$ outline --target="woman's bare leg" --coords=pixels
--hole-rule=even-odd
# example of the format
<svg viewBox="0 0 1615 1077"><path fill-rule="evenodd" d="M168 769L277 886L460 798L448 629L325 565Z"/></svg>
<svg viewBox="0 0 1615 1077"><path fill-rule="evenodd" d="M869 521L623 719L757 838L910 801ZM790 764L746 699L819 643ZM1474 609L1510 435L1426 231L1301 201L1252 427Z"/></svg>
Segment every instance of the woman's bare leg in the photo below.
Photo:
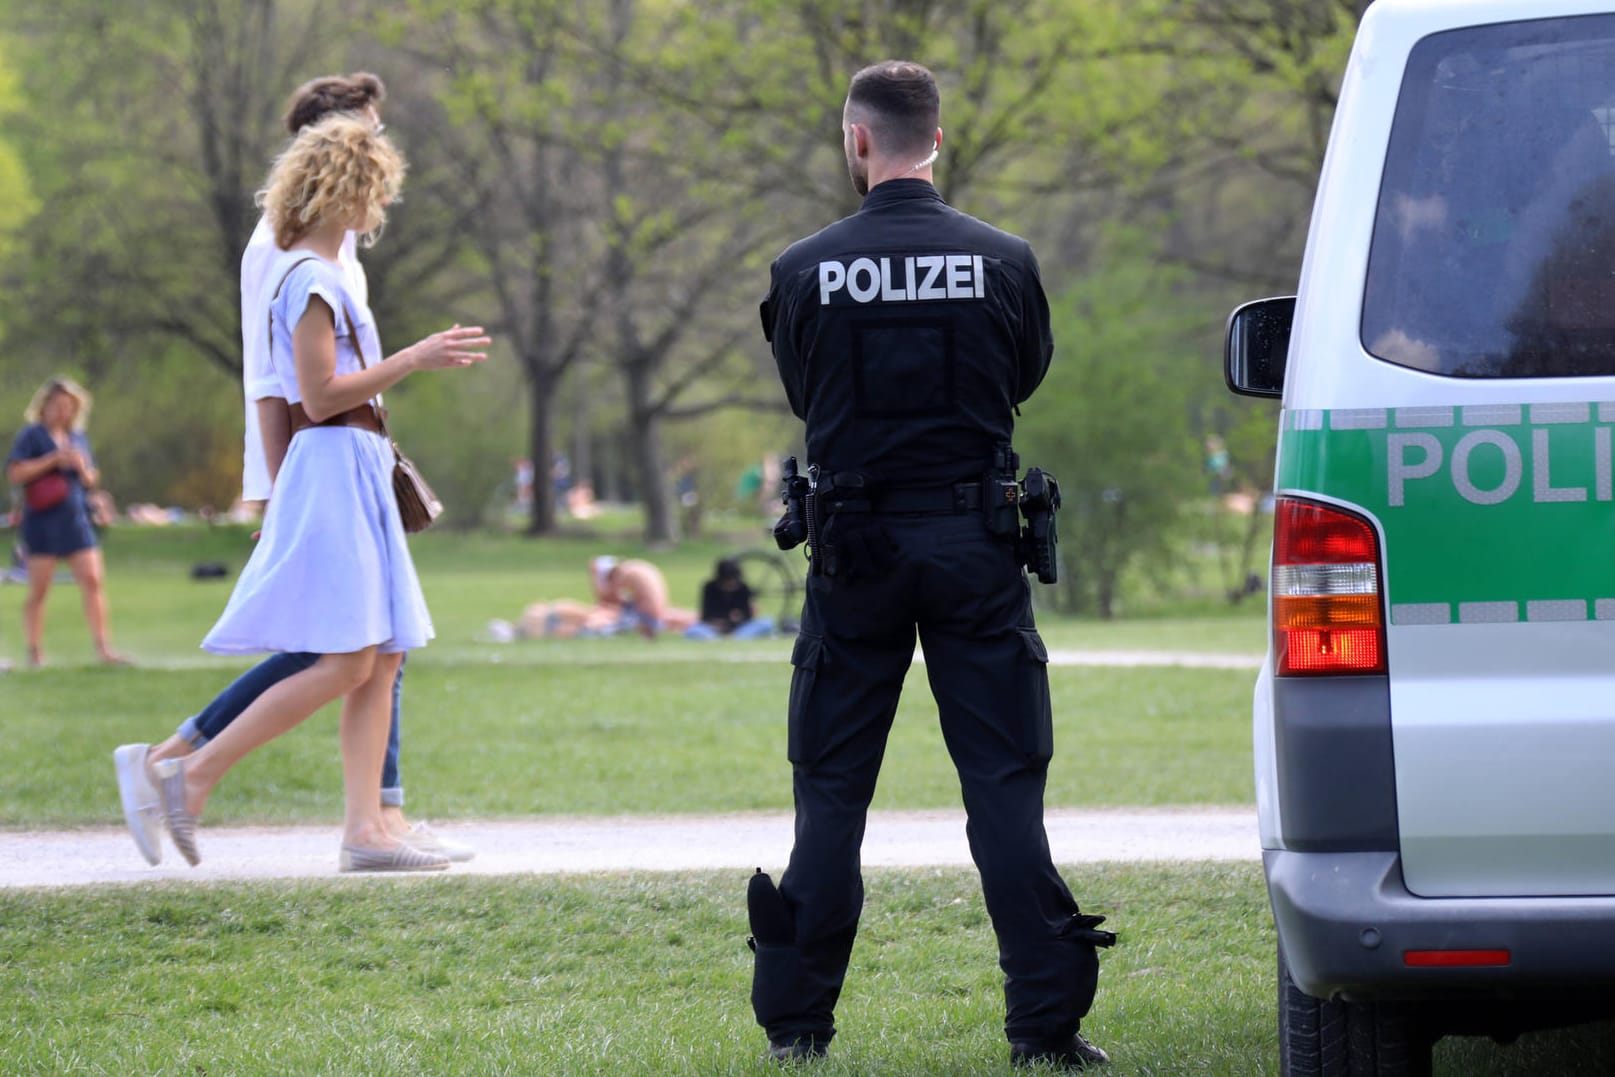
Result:
<svg viewBox="0 0 1615 1077"><path fill-rule="evenodd" d="M239 717L185 761L185 808L189 814L199 817L213 788L230 768L255 749L297 726L321 707L365 684L376 661L374 646L355 653L322 655L315 665L272 686L243 711ZM379 783L379 756L373 777ZM373 802L379 799L379 787Z"/></svg>
<svg viewBox="0 0 1615 1077"><path fill-rule="evenodd" d="M23 609L23 621L29 664L37 666L43 663L42 640L45 602L54 574L57 559L53 556L43 555L30 552L27 558L28 590Z"/></svg>
<svg viewBox="0 0 1615 1077"><path fill-rule="evenodd" d="M399 845L399 839L387 830L380 802L380 775L390 728L393 686L401 654L376 655L369 679L348 693L344 701L341 722L341 749L344 779L345 803L343 843L347 845L389 850Z"/></svg>
<svg viewBox="0 0 1615 1077"><path fill-rule="evenodd" d="M104 583L105 576L103 555L98 547L89 547L68 556L68 563L80 590L84 613L98 655L104 662L123 662L123 658L112 651L109 645L108 612Z"/></svg>

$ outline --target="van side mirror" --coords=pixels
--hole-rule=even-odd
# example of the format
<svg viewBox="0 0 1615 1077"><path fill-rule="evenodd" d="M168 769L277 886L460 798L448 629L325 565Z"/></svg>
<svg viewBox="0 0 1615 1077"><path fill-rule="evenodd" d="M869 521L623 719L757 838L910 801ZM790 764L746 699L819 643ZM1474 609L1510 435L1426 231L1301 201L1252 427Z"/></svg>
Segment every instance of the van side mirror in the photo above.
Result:
<svg viewBox="0 0 1615 1077"><path fill-rule="evenodd" d="M1229 389L1237 394L1262 397L1281 397L1296 302L1294 295L1253 301L1238 307L1229 318L1225 342L1225 378Z"/></svg>

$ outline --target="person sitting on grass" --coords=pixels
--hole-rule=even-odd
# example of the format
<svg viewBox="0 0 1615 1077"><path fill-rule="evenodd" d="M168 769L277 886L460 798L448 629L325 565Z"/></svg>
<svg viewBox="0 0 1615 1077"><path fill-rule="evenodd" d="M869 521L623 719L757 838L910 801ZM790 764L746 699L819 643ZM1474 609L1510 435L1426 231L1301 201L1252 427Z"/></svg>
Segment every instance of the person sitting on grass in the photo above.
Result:
<svg viewBox="0 0 1615 1077"><path fill-rule="evenodd" d="M653 639L662 631L683 632L698 621L695 613L687 609L672 607L668 604L668 588L662 572L650 562L637 559L620 560L612 555L593 558L590 567L591 581L598 606L615 613L614 631L637 631L648 639Z"/></svg>
<svg viewBox="0 0 1615 1077"><path fill-rule="evenodd" d="M714 577L703 585L701 602L700 621L685 630L685 638L708 641L726 637L738 640L763 638L772 634L775 625L771 618L757 616L752 591L745 581L739 562L729 558L717 560Z"/></svg>

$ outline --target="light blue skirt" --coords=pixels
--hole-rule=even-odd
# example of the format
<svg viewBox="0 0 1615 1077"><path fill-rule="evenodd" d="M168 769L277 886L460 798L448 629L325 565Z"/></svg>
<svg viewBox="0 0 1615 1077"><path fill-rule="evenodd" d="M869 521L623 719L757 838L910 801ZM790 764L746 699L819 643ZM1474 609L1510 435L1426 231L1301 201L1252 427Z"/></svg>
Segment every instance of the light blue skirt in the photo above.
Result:
<svg viewBox="0 0 1615 1077"><path fill-rule="evenodd" d="M374 645L385 654L420 648L435 634L406 542L392 487L393 455L387 440L377 434L354 427L313 427L296 433L277 477L258 543L240 576L225 610L201 645L211 653L235 655L271 652L350 653Z"/></svg>

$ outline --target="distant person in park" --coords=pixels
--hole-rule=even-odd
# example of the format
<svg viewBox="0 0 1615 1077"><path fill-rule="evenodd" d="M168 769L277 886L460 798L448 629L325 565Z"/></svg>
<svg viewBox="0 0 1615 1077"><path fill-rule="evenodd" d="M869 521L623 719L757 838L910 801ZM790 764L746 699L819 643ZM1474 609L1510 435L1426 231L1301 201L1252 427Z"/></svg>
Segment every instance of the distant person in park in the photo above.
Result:
<svg viewBox="0 0 1615 1077"><path fill-rule="evenodd" d="M703 583L699 620L685 631L686 639L713 640L725 637L740 640L763 638L773 634L774 624L771 618L757 616L753 593L745 581L739 562L729 558L717 560L713 578Z"/></svg>
<svg viewBox="0 0 1615 1077"><path fill-rule="evenodd" d="M267 501L291 439L291 413L270 359L269 306L273 291L298 254L281 249L267 214L262 215L241 260L241 286L244 386L247 405L242 499L251 502ZM152 864L160 862L162 821L156 790L149 778L149 768L164 760L181 758L207 745L267 689L316 663L318 654L275 653L242 675L197 714L185 720L174 735L154 747L141 743L123 745L113 754L126 821L142 855ZM362 73L317 78L296 89L288 103L283 123L292 136L334 114L359 116L379 131L383 130L379 110L386 93L378 77ZM423 822L410 823L403 812L404 796L400 767L402 661L393 687L392 716L381 779L382 816L390 833L425 851L441 853L457 861L472 859L474 850L439 835ZM337 260L351 294L368 303L367 278L357 257L358 235L351 230L343 239ZM474 343L481 330L456 327L406 348L402 354Z"/></svg>
<svg viewBox="0 0 1615 1077"><path fill-rule="evenodd" d="M1053 740L1046 648L1035 628L1028 585L1014 539L1017 517L991 511L1017 471L1009 455L1015 408L1040 386L1053 354L1049 310L1030 244L948 206L932 181L942 142L939 90L931 72L916 63L892 61L862 69L851 80L840 125L849 175L863 202L858 212L791 246L774 262L761 316L790 408L804 422L807 460L819 476L807 518L816 520L802 624L793 652L787 740L796 814L795 843L779 886L759 871L747 890L755 952L751 1001L774 1058L785 1061L824 1055L828 1049L864 901L859 849L889 734L919 638L943 736L959 777L970 845L1000 953L1011 1064L1080 1069L1109 1059L1078 1032L1096 994L1099 949L1116 940L1081 910L1052 862L1043 819L1043 799Z"/></svg>
<svg viewBox="0 0 1615 1077"><path fill-rule="evenodd" d="M103 663L122 666L128 660L110 647L104 564L92 518L90 496L100 482L86 432L91 396L72 380L57 377L40 386L24 413L25 426L18 432L7 461L7 481L24 489L21 535L26 554L28 589L23 608L23 624L29 665L44 664L43 635L45 604L59 560L65 560L76 582L96 652Z"/></svg>
<svg viewBox="0 0 1615 1077"><path fill-rule="evenodd" d="M683 632L697 621L694 611L670 606L666 578L654 564L640 559L621 560L611 556L599 556L590 562L590 578L598 606L615 613L614 631L635 631L652 640L662 631Z"/></svg>
<svg viewBox="0 0 1615 1077"><path fill-rule="evenodd" d="M290 409L290 439L263 522L262 535L220 619L204 639L203 648L217 654L298 653L318 655L316 662L269 687L217 736L187 758L161 760L154 768L169 834L186 861L197 864L196 824L212 791L235 763L334 700L342 699L341 742L345 797L340 867L355 871L441 869L450 859L418 848L389 831L381 812L380 783L396 672L402 652L424 646L434 633L405 538L392 483L393 454L380 428L376 397L415 371L466 367L483 359L481 330L441 334L383 360L369 304L350 287L339 257L350 232L376 236L402 183L405 161L370 117L337 113L303 130L275 163L260 197L279 247L293 255L269 290L270 368Z"/></svg>

